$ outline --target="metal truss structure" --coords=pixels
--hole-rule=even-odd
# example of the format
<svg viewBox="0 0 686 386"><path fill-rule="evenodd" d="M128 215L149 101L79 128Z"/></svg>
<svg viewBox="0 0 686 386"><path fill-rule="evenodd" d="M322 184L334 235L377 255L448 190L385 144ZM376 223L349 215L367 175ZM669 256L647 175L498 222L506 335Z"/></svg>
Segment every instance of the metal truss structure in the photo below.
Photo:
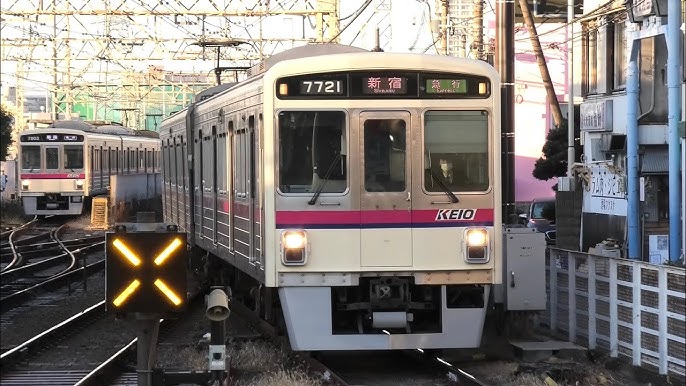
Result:
<svg viewBox="0 0 686 386"><path fill-rule="evenodd" d="M165 116L187 104L196 92L215 83L234 81L242 76L240 70L251 66L268 56L292 47L309 43L337 42L339 34L338 0L107 0L100 1L74 0L9 0L2 2L0 26L3 92L6 87L16 87L16 106L22 112L26 90L43 90L51 102L46 110L55 118L62 114L76 113L89 120L108 120L121 122L138 129L155 129L160 116ZM215 80L214 67L235 70L223 73Z"/></svg>

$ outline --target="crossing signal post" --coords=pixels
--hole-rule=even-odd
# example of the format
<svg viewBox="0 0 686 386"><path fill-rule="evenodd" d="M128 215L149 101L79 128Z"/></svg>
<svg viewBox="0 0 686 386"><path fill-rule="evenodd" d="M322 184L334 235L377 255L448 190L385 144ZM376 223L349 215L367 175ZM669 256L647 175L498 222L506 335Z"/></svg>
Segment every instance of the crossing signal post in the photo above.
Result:
<svg viewBox="0 0 686 386"><path fill-rule="evenodd" d="M187 300L187 264L186 233L178 231L178 226L171 224L150 222L145 220L154 219L154 212L139 212L137 216L139 223L115 223L114 231L106 233L105 239L106 265L105 273L106 301L106 310L126 317L135 324L137 332L137 365L139 386L153 386L153 371L152 366L156 361L156 346L161 318L168 318L185 311Z"/></svg>
<svg viewBox="0 0 686 386"><path fill-rule="evenodd" d="M114 232L106 232L106 270L105 274L106 290L106 309L117 314L139 313L168 315L185 311L187 286L186 279L186 263L187 259L186 240L186 233L178 231L177 226L158 223L132 223L130 224L116 224Z"/></svg>

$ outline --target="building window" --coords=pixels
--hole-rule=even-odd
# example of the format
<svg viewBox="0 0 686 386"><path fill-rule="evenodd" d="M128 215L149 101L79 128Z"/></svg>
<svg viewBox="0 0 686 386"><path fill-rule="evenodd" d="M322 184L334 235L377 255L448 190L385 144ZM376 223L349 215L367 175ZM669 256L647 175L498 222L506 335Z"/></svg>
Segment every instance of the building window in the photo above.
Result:
<svg viewBox="0 0 686 386"><path fill-rule="evenodd" d="M597 72L598 62L598 37L599 31L597 26L593 23L589 23L586 27L586 30L584 34L584 38L586 45L585 56L586 54L585 83L587 94L596 94L598 91L598 76Z"/></svg>
<svg viewBox="0 0 686 386"><path fill-rule="evenodd" d="M612 66L613 72L613 89L615 90L624 89L626 85L628 60L627 62L627 44L626 21L625 17L619 17L612 25L611 33L613 33L612 46L612 58L613 62Z"/></svg>

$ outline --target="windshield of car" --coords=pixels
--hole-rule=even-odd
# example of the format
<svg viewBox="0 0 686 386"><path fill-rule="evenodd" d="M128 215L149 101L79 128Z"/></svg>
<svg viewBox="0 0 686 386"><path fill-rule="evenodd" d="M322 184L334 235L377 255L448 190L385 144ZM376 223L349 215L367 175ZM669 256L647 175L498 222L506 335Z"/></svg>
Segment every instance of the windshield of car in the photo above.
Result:
<svg viewBox="0 0 686 386"><path fill-rule="evenodd" d="M555 220L555 201L543 201L541 202L536 202L532 203L531 214L530 219L540 219Z"/></svg>

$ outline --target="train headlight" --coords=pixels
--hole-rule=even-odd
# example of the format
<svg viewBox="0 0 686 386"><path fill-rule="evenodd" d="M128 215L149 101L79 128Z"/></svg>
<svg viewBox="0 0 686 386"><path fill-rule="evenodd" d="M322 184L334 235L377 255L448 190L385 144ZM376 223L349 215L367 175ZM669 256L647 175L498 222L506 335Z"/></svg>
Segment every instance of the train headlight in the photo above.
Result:
<svg viewBox="0 0 686 386"><path fill-rule="evenodd" d="M76 189L82 190L83 188L84 181L80 179L76 179L78 180L75 180L75 185Z"/></svg>
<svg viewBox="0 0 686 386"><path fill-rule="evenodd" d="M29 181L27 180L22 180L22 189L24 190L28 190L29 188Z"/></svg>
<svg viewBox="0 0 686 386"><path fill-rule="evenodd" d="M468 263L486 263L489 259L489 247L488 230L481 228L472 228L465 231L464 238L466 246L465 251L465 258Z"/></svg>
<svg viewBox="0 0 686 386"><path fill-rule="evenodd" d="M307 236L305 231L299 230L289 230L283 231L281 243L282 247L282 261L284 265L303 265L306 263L307 251Z"/></svg>

